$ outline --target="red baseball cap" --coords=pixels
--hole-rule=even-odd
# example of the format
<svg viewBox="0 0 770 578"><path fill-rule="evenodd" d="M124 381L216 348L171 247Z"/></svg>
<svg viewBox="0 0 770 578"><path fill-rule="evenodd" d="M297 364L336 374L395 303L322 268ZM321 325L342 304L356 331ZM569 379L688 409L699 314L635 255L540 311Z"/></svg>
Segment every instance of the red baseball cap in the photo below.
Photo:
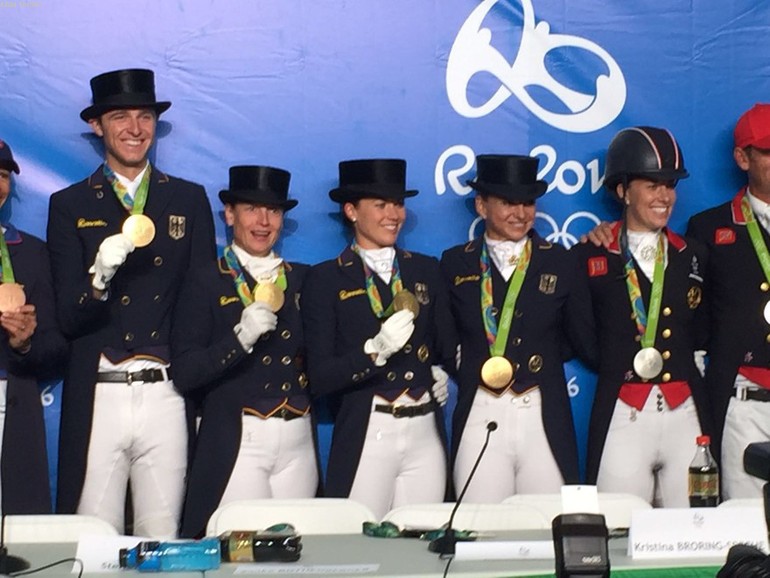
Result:
<svg viewBox="0 0 770 578"><path fill-rule="evenodd" d="M748 146L752 146L763 149L770 149L770 104L757 103L740 117L734 129L734 142L736 147L743 148Z"/></svg>

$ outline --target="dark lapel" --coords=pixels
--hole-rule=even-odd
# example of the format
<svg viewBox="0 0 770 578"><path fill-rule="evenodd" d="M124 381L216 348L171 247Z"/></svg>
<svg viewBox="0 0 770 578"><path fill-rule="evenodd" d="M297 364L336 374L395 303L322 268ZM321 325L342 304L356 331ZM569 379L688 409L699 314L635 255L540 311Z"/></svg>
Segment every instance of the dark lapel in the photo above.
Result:
<svg viewBox="0 0 770 578"><path fill-rule="evenodd" d="M350 246L346 246L337 259L337 263L341 273L352 282L351 288L358 287L365 287L365 279L362 262L359 256L352 250Z"/></svg>
<svg viewBox="0 0 770 578"><path fill-rule="evenodd" d="M173 187L168 187L169 177L157 169L153 165L152 169L151 178L147 201L144 212L155 221L156 227L160 227L161 223L156 220L164 214L166 207L174 195Z"/></svg>

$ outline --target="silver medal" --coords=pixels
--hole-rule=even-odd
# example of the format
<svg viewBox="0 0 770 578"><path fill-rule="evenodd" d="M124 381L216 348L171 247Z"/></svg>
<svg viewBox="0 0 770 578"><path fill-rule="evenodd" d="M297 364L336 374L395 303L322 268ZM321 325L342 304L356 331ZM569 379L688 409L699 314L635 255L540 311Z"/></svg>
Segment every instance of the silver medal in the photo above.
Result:
<svg viewBox="0 0 770 578"><path fill-rule="evenodd" d="M633 362L634 371L643 379L651 379L657 376L663 370L663 359L661 353L653 347L645 347L638 352L635 356Z"/></svg>
<svg viewBox="0 0 770 578"><path fill-rule="evenodd" d="M770 301L768 301L764 308L763 313L764 318L767 323L770 324Z"/></svg>

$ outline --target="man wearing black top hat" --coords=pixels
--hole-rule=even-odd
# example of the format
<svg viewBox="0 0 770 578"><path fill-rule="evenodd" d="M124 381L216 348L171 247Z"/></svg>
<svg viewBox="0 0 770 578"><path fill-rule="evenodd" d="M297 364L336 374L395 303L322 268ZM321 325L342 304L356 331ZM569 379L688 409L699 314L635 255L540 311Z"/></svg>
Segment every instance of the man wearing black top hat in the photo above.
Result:
<svg viewBox="0 0 770 578"><path fill-rule="evenodd" d="M4 514L43 514L52 512L44 423L38 380L56 376L66 356L66 341L57 329L48 253L44 241L3 222L0 244L2 280L0 287L0 453L0 510ZM12 174L20 171L8 144L0 139L0 206L5 205L11 193Z"/></svg>
<svg viewBox="0 0 770 578"><path fill-rule="evenodd" d="M378 520L393 507L414 503L439 502L444 496L446 463L443 418L436 392L445 389L447 376L440 366L454 364L455 339L445 290L436 259L396 247L397 238L406 217L404 198L416 195L418 191L406 189L406 162L399 159L362 159L339 163L339 186L329 193L332 200L340 204L345 219L351 223L355 239L335 258L311 268L301 297L312 395L329 397L334 414L334 429L325 488L327 497L348 497L368 505Z"/></svg>
<svg viewBox="0 0 770 578"><path fill-rule="evenodd" d="M540 237L533 229L536 199L545 194L547 183L537 179L538 159L515 155L478 155L476 179L467 183L476 191L475 209L487 226L483 237L445 251L440 264L450 292L452 310L461 344L458 403L453 418L454 481L458 489L465 484L487 434L487 423L497 422L500 430L491 436L489 447L465 498L475 502L498 502L513 494L558 492L563 483L578 483L577 447L563 365L568 343L590 360L595 356L588 285L578 276L575 262L563 248Z"/></svg>
<svg viewBox="0 0 770 578"><path fill-rule="evenodd" d="M63 393L57 511L99 516L123 532L126 486L131 481L135 534L168 538L177 534L187 460L189 427L184 400L174 388L171 376L169 342L172 310L186 271L200 263L210 263L215 254L213 222L209 203L202 186L166 175L148 162L148 153L154 141L158 116L170 107L170 102L156 100L152 70L132 69L104 73L90 80L94 103L79 114L104 142L106 161L89 178L52 195L49 208L48 233L60 326L72 342L70 362Z"/></svg>
<svg viewBox="0 0 770 578"><path fill-rule="evenodd" d="M296 206L298 201L288 199L290 172L266 166L231 166L229 189L220 192L227 224L232 227L232 243L217 262L192 270L179 297L172 336L172 354L175 382L179 390L201 398L201 419L188 484L181 533L183 537L197 537L205 532L207 520L218 506L236 500L270 498L310 498L316 494L318 472L307 378L304 372L304 342L298 301L308 266L285 261L272 250L280 235L285 212Z"/></svg>

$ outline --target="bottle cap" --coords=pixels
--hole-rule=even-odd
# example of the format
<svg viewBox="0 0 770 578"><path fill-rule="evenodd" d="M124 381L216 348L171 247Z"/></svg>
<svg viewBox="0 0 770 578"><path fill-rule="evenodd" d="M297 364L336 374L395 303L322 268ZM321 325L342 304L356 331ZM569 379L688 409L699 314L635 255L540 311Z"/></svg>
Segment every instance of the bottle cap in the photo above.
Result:
<svg viewBox="0 0 770 578"><path fill-rule="evenodd" d="M708 445L710 445L710 436L706 435L701 435L696 437L696 443L701 446Z"/></svg>

